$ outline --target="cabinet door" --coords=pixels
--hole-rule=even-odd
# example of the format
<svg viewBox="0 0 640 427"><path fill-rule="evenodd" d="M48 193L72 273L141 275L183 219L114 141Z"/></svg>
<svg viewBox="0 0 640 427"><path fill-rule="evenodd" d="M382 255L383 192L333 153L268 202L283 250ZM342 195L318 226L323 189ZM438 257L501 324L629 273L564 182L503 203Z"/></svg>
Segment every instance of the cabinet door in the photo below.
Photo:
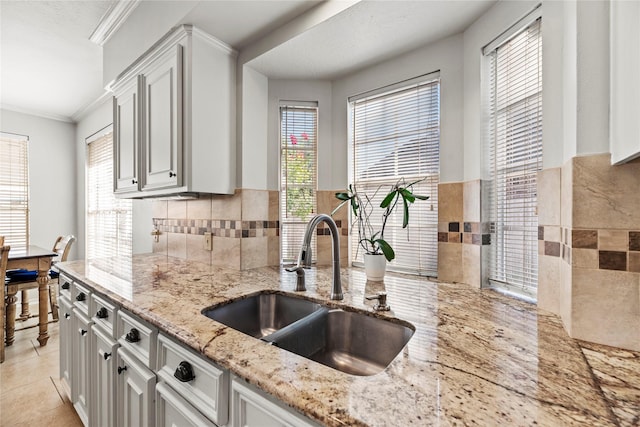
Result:
<svg viewBox="0 0 640 427"><path fill-rule="evenodd" d="M134 79L131 85L114 97L114 193L125 193L139 190L139 113L138 80Z"/></svg>
<svg viewBox="0 0 640 427"><path fill-rule="evenodd" d="M240 380L234 379L232 382L232 419L231 426L236 427L307 427L318 426L313 421L299 414L276 403Z"/></svg>
<svg viewBox="0 0 640 427"><path fill-rule="evenodd" d="M116 384L116 400L117 426L122 427L135 427L142 426L153 427L155 422L154 411L154 391L156 379L155 375L147 368L137 361L135 357L122 348L117 349Z"/></svg>
<svg viewBox="0 0 640 427"><path fill-rule="evenodd" d="M158 383L156 387L156 418L158 427L170 427L174 426L189 427L215 427L215 424L202 415L199 411L172 389L164 383Z"/></svg>
<svg viewBox="0 0 640 427"><path fill-rule="evenodd" d="M143 190L177 187L182 185L182 81L182 45L177 45L175 49L171 51L160 60L154 62L153 68L143 74L144 88L143 92L144 100L143 106L144 128L143 136L144 168L144 177Z"/></svg>
<svg viewBox="0 0 640 427"><path fill-rule="evenodd" d="M92 365L91 359L89 333L92 323L76 308L74 308L72 317L75 327L72 334L73 340L73 346L72 367L73 371L72 378L72 400L77 413L85 426L89 425L90 414L89 395L89 378L92 376L90 370Z"/></svg>
<svg viewBox="0 0 640 427"><path fill-rule="evenodd" d="M115 427L115 366L117 343L94 324L91 330L91 345L93 357L94 374L91 381L92 414L93 420L92 425L104 427Z"/></svg>
<svg viewBox="0 0 640 427"><path fill-rule="evenodd" d="M73 314L70 303L67 298L61 295L59 299L59 333L60 339L59 343L60 367L60 377L67 393L70 399L72 399L71 392L71 383L72 373L71 375L72 357L73 352L72 348Z"/></svg>

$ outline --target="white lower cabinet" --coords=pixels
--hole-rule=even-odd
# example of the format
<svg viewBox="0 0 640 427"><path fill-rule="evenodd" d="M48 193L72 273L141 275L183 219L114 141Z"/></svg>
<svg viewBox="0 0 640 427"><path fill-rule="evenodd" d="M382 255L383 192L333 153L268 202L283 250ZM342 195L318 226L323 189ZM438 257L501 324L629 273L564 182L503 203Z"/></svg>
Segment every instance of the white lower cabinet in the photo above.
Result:
<svg viewBox="0 0 640 427"><path fill-rule="evenodd" d="M311 420L296 412L290 408L278 403L272 398L238 378L233 378L231 387L232 403L231 427L317 427L318 425Z"/></svg>
<svg viewBox="0 0 640 427"><path fill-rule="evenodd" d="M59 310L59 317L60 361L60 378L66 393L71 399L71 380L72 376L71 371L72 364L71 359L73 353L72 348L73 315L71 304L68 298L63 296L61 292L58 298Z"/></svg>
<svg viewBox="0 0 640 427"><path fill-rule="evenodd" d="M155 426L154 407L154 392L156 381L156 375L134 357L128 350L122 347L117 350L116 383L116 401L117 427L137 427L144 426L151 427Z"/></svg>
<svg viewBox="0 0 640 427"><path fill-rule="evenodd" d="M197 409L183 398L169 386L162 382L156 385L156 416L157 426L162 427L171 427L176 426L185 427L189 426L198 427L215 427L216 425L207 418L202 415Z"/></svg>
<svg viewBox="0 0 640 427"><path fill-rule="evenodd" d="M91 370L91 362L90 343L89 334L92 323L77 307L72 309L73 313L72 317L74 327L72 332L73 350L73 354L71 358L72 367L73 371L71 381L72 401L75 409L84 425L89 426L90 417L89 392L90 394L89 381L93 376Z"/></svg>
<svg viewBox="0 0 640 427"><path fill-rule="evenodd" d="M93 370L94 374L91 379L91 405L92 421L91 425L103 427L116 427L115 412L116 383L115 381L116 371L116 351L119 346L113 338L105 333L96 323L91 330L91 341Z"/></svg>

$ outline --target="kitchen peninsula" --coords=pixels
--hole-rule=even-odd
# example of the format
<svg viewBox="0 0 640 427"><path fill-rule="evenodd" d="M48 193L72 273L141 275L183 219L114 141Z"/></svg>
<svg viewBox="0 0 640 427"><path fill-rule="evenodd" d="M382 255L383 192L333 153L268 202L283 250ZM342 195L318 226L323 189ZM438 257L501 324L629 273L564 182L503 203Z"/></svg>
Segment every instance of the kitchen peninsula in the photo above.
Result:
<svg viewBox="0 0 640 427"><path fill-rule="evenodd" d="M396 317L415 325L415 333L407 345L383 372L370 376L354 376L343 373L263 342L207 318L200 312L205 308L265 290L292 294L297 276L275 267L240 271L224 269L161 255L138 255L130 259L104 264L87 261L74 261L61 264L60 269L76 283L86 286L94 294L157 328L160 333L202 355L224 370L256 387L315 422L329 426L358 425L385 426L478 424L483 425L619 425L620 413L612 402L608 402L597 384L577 341L570 339L558 318L531 305L488 290L473 289L465 285L435 282L410 276L387 274L384 285L367 281L360 269L342 269L344 301L330 301L331 268L322 268L307 270L307 292L297 293L300 297L347 309L369 311L371 315ZM392 311L375 315L365 296L384 289Z"/></svg>

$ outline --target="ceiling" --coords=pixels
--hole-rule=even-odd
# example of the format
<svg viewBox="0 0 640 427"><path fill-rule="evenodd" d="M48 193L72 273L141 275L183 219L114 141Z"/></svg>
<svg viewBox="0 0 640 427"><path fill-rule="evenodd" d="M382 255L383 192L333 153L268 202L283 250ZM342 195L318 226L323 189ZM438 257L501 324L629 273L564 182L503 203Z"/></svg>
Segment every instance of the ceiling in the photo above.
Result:
<svg viewBox="0 0 640 427"><path fill-rule="evenodd" d="M117 0L50 1L30 0L0 0L0 107L69 121L105 93L102 84L102 48L88 39ZM496 0L467 0L365 1L356 4L318 25L251 61L250 65L271 78L296 78L333 79L433 41L462 31L494 4ZM176 18L176 23L192 23L239 50L251 44L320 3L316 0L206 0L190 2L194 5L185 16ZM154 5L150 0L143 0L147 8Z"/></svg>

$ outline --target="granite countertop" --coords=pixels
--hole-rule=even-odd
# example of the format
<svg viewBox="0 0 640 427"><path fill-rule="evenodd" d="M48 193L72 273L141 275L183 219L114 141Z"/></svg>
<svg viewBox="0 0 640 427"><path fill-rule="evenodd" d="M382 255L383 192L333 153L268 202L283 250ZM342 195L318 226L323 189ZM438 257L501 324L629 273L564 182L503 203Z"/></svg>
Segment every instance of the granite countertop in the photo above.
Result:
<svg viewBox="0 0 640 427"><path fill-rule="evenodd" d="M218 323L201 314L201 309L264 290L293 292L296 275L274 267L241 271L229 270L160 255L148 254L101 265L83 261L59 263L60 269L90 285L135 314L239 376L313 419L330 426L445 425L579 425L600 426L620 424L595 380L578 343L570 339L555 315L537 310L535 306L492 291L473 289L466 285L434 282L412 276L387 274L384 284L368 282L360 269L342 269L344 300L329 304L371 311L374 302L364 300L364 296L386 289L392 311L374 315L395 317L410 322L417 329L406 347L383 372L372 376L349 375L283 350ZM306 298L330 302L331 268L315 268L307 271L307 292L296 293Z"/></svg>

